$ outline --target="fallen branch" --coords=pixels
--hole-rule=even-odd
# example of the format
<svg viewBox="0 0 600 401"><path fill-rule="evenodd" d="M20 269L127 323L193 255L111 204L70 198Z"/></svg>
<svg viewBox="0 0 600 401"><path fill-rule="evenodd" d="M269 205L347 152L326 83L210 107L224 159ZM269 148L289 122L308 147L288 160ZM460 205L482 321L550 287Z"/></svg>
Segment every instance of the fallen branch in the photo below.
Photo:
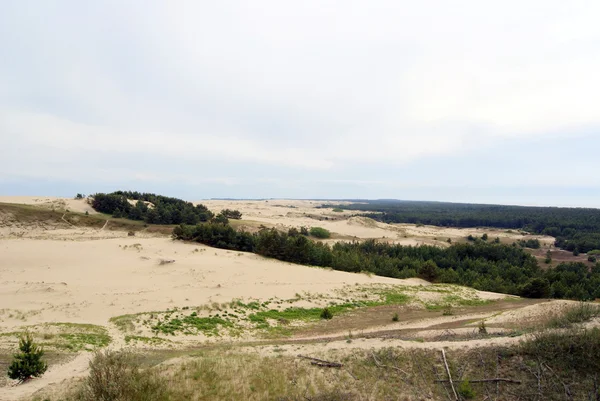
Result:
<svg viewBox="0 0 600 401"><path fill-rule="evenodd" d="M312 365L323 367L332 367L339 368L343 367L343 364L335 362L332 362L315 358L301 355L297 355L297 357L305 359L310 360Z"/></svg>
<svg viewBox="0 0 600 401"><path fill-rule="evenodd" d="M457 401L460 399L459 398L454 387L454 386L449 368L447 362L444 349L441 350L443 358L443 359L448 377L448 381L450 384L456 401L457 399Z"/></svg>
<svg viewBox="0 0 600 401"><path fill-rule="evenodd" d="M488 379L468 380L469 383L477 383L496 382L504 382L508 383L521 384L521 381L503 378L492 378ZM451 382L448 380L434 380L434 382L439 383L444 383ZM459 383L461 382L457 380L453 380L454 383Z"/></svg>
<svg viewBox="0 0 600 401"><path fill-rule="evenodd" d="M408 375L408 373L401 369L393 366L384 365L379 362L376 357L374 353L372 353L372 356L374 360L376 366L380 368L387 368L396 370L406 375Z"/></svg>

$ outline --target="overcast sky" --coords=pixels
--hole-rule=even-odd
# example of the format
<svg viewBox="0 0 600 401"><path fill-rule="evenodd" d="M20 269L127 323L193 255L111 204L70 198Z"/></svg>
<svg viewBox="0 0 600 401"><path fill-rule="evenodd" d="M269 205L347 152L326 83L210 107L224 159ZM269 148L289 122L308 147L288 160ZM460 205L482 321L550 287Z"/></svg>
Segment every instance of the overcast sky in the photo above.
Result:
<svg viewBox="0 0 600 401"><path fill-rule="evenodd" d="M0 4L0 195L64 195L126 189L155 192L191 199L218 197L249 198L387 198L551 205L600 206L600 1L587 1L398 1L122 1L5 0Z"/></svg>

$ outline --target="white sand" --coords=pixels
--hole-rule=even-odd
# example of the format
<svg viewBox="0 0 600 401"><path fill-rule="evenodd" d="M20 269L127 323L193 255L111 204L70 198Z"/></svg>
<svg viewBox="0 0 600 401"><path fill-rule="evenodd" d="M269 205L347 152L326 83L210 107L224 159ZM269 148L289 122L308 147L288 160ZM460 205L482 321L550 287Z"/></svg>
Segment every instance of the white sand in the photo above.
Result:
<svg viewBox="0 0 600 401"><path fill-rule="evenodd" d="M85 213L86 211L90 214L98 213L88 204L87 198L80 199L53 197L39 196L0 196L0 203L9 203L31 205L60 211L69 210L75 212Z"/></svg>
<svg viewBox="0 0 600 401"><path fill-rule="evenodd" d="M110 317L141 312L160 311L175 307L198 306L237 299L290 299L298 293L330 294L348 285L389 284L412 286L428 284L419 279L401 280L308 267L263 258L257 255L217 249L139 233L131 238L124 232L75 227L60 223L56 225L39 224L23 225L8 216L0 216L0 332L10 332L27 325L55 322L90 323L109 327L114 347L124 346L123 338L114 326L108 324ZM403 244L436 243L443 245L448 236L464 237L470 233L494 232L494 230L461 230L384 224L360 217L349 218L350 212L337 213L329 209L315 209L322 201L202 201L215 213L225 208L240 210L249 226L262 224L280 227L321 226L331 231L341 240L372 238L387 239ZM88 354L82 352L71 362L53 367L43 378L15 388L0 388L0 400L12 400L28 395L50 383L85 374ZM406 347L479 346L518 340L512 339L474 340L467 343L446 343L424 344L397 340L363 339L350 343L333 341L330 345L306 344L307 349L373 347L397 345ZM85 200L44 197L4 197L0 202L35 205L51 209L94 213ZM507 311L489 323L522 319L528 309L511 314ZM439 321L431 319L397 326L427 328ZM504 298L502 294L485 293L472 290L481 299ZM159 265L161 259L176 261L171 264ZM428 297L427 292L416 291L417 296ZM533 315L545 309L532 307Z"/></svg>

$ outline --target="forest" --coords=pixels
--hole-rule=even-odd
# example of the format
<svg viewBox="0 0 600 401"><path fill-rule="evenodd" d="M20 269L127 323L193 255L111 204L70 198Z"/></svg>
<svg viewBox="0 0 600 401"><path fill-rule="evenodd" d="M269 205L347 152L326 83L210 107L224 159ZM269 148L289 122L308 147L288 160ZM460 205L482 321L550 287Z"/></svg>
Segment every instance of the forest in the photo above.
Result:
<svg viewBox="0 0 600 401"><path fill-rule="evenodd" d="M534 234L550 235L556 238L555 246L573 252L586 253L593 250L600 250L600 209L584 208L536 207L433 202L384 200L370 201L366 200L359 203L340 205L323 205L322 208L338 208L365 212L364 216L386 223L405 223L464 228L481 227L491 227L509 229L521 229Z"/></svg>
<svg viewBox="0 0 600 401"><path fill-rule="evenodd" d="M133 220L141 220L151 224L187 224L194 225L200 222L205 222L210 220L216 216L203 205L195 205L180 199L153 194L127 191L117 191L109 194L103 193L97 193L91 196L93 199L91 205L98 212L109 214L117 218L127 218ZM234 218L242 218L238 211L239 216L235 214ZM129 200L138 201L130 203ZM227 211L231 213L235 211Z"/></svg>
<svg viewBox="0 0 600 401"><path fill-rule="evenodd" d="M287 232L264 228L257 233L238 232L226 223L207 223L197 225L180 225L173 230L173 237L180 240L193 241L220 248L257 253L263 256L299 264L328 267L349 272L368 272L383 276L398 278L420 277L432 282L460 284L478 289L535 298L559 298L585 300L600 298L600 263L591 270L584 263L562 263L552 268L540 269L536 259L516 244L512 246L482 241L452 245L447 248L425 245L413 247L380 243L370 240L362 242L327 244L312 240L293 227Z"/></svg>

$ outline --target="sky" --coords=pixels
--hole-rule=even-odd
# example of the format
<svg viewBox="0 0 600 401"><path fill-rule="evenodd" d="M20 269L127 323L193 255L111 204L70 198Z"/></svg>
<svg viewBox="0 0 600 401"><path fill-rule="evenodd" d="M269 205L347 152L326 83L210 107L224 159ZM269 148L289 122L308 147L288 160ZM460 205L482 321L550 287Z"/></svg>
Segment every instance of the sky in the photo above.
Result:
<svg viewBox="0 0 600 401"><path fill-rule="evenodd" d="M198 200L210 198L394 199L513 204L600 207L600 2L539 0L371 1L227 1L78 1L4 0L0 2L0 195L37 195L60 196L128 189Z"/></svg>

